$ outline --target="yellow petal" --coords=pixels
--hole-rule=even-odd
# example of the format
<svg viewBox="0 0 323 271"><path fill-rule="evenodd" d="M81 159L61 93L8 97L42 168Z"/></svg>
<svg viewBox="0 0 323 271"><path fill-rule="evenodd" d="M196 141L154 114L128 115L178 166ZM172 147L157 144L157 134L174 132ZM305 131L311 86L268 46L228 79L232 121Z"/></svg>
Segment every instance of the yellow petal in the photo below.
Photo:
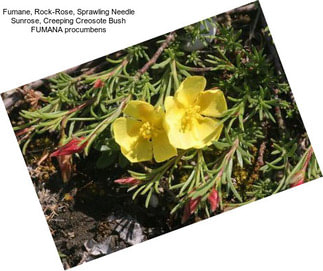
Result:
<svg viewBox="0 0 323 271"><path fill-rule="evenodd" d="M175 100L173 96L167 96L164 103L165 110L166 112L170 110L175 106L176 106L175 104Z"/></svg>
<svg viewBox="0 0 323 271"><path fill-rule="evenodd" d="M177 155L177 150L170 144L166 131L162 131L158 133L157 134L157 135L152 138L153 150L153 154L156 161L157 162L162 162L176 155Z"/></svg>
<svg viewBox="0 0 323 271"><path fill-rule="evenodd" d="M208 90L200 93L197 100L197 105L201 106L200 107L200 112L202 115L214 117L220 117L227 109L227 105L226 100L221 90Z"/></svg>
<svg viewBox="0 0 323 271"><path fill-rule="evenodd" d="M155 108L149 119L150 123L154 126L158 128L162 128L163 124L163 121L165 113L164 112L161 106L159 106Z"/></svg>
<svg viewBox="0 0 323 271"><path fill-rule="evenodd" d="M154 111L154 107L150 104L146 102L142 101L134 100L128 103L123 112L127 115L132 117L138 120L146 121L150 121L149 120Z"/></svg>
<svg viewBox="0 0 323 271"><path fill-rule="evenodd" d="M201 117L197 119L195 119L193 129L193 131L195 135L198 140L198 143L193 147L196 148L202 148L209 145L214 141L218 140L219 136L220 137L223 126L223 125L220 121L212 119L207 117Z"/></svg>
<svg viewBox="0 0 323 271"><path fill-rule="evenodd" d="M169 140L172 145L177 148L187 150L185 149L195 148L195 146L200 146L201 142L197 141L197 140L192 132L192 131L187 130L183 132L177 129L170 129L168 133Z"/></svg>
<svg viewBox="0 0 323 271"><path fill-rule="evenodd" d="M139 137L139 131L142 124L142 122L133 119L122 117L117 119L113 122L113 123L112 127L114 135L115 141L123 148L128 150L132 148L132 147L138 139Z"/></svg>
<svg viewBox="0 0 323 271"><path fill-rule="evenodd" d="M162 125L162 121L164 114L164 113L161 107L154 108L152 105L146 102L142 101L134 100L136 101L130 101L125 108L123 112L127 115L136 119L145 122L149 122L153 125L157 127L161 127Z"/></svg>
<svg viewBox="0 0 323 271"><path fill-rule="evenodd" d="M168 111L166 111L164 122L165 128L167 132L170 143L176 148L184 149L188 149L193 147L198 143L192 130L187 129L183 132L182 125L182 119L185 113L185 110L177 105L177 103L173 103L172 106L168 107ZM168 106L172 101L170 98Z"/></svg>
<svg viewBox="0 0 323 271"><path fill-rule="evenodd" d="M152 142L141 137L139 137L135 143L134 143L130 149L121 148L121 151L126 158L131 162L133 163L138 162L148 161L152 159L153 154L152 149Z"/></svg>
<svg viewBox="0 0 323 271"><path fill-rule="evenodd" d="M175 94L175 99L180 103L186 107L188 107L194 104L200 92L201 92L205 89L206 83L206 79L202 76L190 76L192 77L187 77L180 85L178 89Z"/></svg>

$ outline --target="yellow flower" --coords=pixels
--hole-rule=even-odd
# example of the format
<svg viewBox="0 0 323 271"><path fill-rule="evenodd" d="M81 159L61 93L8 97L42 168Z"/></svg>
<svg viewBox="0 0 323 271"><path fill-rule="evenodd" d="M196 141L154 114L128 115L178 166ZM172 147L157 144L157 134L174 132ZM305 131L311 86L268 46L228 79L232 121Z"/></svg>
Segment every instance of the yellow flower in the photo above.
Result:
<svg viewBox="0 0 323 271"><path fill-rule="evenodd" d="M164 161L176 155L177 151L169 142L166 131L164 130L163 125L164 113L160 107L156 109L151 105L142 101L130 101L123 111L127 117L122 117L115 120L112 126L115 140L121 147L121 151L128 160L132 162L137 162L148 161L152 159L152 156L158 162Z"/></svg>
<svg viewBox="0 0 323 271"><path fill-rule="evenodd" d="M164 125L167 131L170 143L175 147L180 149L199 148L210 145L212 141L218 140L224 125L214 118L221 116L227 109L226 101L222 91L217 89L204 91L206 84L206 79L201 76L192 76L186 78L181 84L176 92L174 97L170 96L166 98L165 103L166 112Z"/></svg>

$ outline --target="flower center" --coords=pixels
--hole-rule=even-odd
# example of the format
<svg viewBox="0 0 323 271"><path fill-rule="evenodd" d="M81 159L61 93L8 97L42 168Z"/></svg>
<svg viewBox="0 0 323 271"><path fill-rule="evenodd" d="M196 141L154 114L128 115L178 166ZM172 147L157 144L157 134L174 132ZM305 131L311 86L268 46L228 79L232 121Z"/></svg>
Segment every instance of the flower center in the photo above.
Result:
<svg viewBox="0 0 323 271"><path fill-rule="evenodd" d="M152 137L154 133L154 129L152 125L148 122L144 122L146 123L143 123L140 129L140 131L139 131L141 136L145 139L150 140Z"/></svg>
<svg viewBox="0 0 323 271"><path fill-rule="evenodd" d="M182 132L185 132L187 130L191 130L192 128L193 123L193 119L195 119L198 117L199 117L200 106L196 105L193 106L189 108L185 111L184 115L181 120L181 128Z"/></svg>

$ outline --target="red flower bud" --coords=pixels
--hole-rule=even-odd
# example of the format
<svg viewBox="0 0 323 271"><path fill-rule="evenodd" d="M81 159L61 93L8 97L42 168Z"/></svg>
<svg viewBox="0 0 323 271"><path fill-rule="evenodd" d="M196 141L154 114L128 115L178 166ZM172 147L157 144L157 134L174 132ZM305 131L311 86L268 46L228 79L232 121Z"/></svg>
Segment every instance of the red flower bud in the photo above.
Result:
<svg viewBox="0 0 323 271"><path fill-rule="evenodd" d="M300 185L304 183L305 175L305 171L302 170L298 172L293 175L291 179L291 185L289 186L294 187Z"/></svg>
<svg viewBox="0 0 323 271"><path fill-rule="evenodd" d="M192 199L189 201L190 213L191 214L193 214L197 208L198 205L200 201L201 197L197 197L199 198Z"/></svg>
<svg viewBox="0 0 323 271"><path fill-rule="evenodd" d="M126 178L118 179L113 182L123 185L136 185L140 183L140 180L137 179L132 177L128 177Z"/></svg>
<svg viewBox="0 0 323 271"><path fill-rule="evenodd" d="M217 207L219 202L219 198L217 190L214 188L213 188L210 193L208 197L208 200L211 207L211 211L213 212L215 211Z"/></svg>
<svg viewBox="0 0 323 271"><path fill-rule="evenodd" d="M184 211L181 222L183 224L189 219L190 215L190 208L189 203L186 203L185 208L184 206Z"/></svg>
<svg viewBox="0 0 323 271"><path fill-rule="evenodd" d="M84 143L80 145L80 144L85 138L86 137L81 137L79 138L74 138L71 140L66 144L62 146L57 150L50 155L50 157L54 157L67 155L81 152L86 146L87 142L84 142Z"/></svg>
<svg viewBox="0 0 323 271"><path fill-rule="evenodd" d="M305 179L306 174L306 170L313 154L313 149L311 146L305 154L305 160L303 165L300 171L296 172L291 178L290 182L290 186L293 187L303 184Z"/></svg>
<svg viewBox="0 0 323 271"><path fill-rule="evenodd" d="M103 81L101 79L97 79L94 84L93 88L95 89L102 88L104 85Z"/></svg>
<svg viewBox="0 0 323 271"><path fill-rule="evenodd" d="M295 187L304 183L304 179L300 179L300 180L296 182L291 184L291 187Z"/></svg>
<svg viewBox="0 0 323 271"><path fill-rule="evenodd" d="M198 197L194 199L190 199L190 201L186 203L184 210L183 216L182 219L182 224L186 222L189 218L196 210L199 203L201 199L201 197Z"/></svg>

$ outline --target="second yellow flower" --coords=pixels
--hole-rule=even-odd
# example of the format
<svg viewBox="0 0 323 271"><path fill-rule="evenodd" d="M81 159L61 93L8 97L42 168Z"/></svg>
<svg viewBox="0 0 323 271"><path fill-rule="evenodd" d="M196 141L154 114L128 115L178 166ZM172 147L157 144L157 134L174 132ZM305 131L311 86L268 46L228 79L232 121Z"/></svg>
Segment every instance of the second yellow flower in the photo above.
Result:
<svg viewBox="0 0 323 271"><path fill-rule="evenodd" d="M222 91L217 89L213 89L204 91L206 84L206 79L201 76L192 76L186 78L180 85L174 97L170 96L166 98L165 103L166 114L165 117L165 126L168 133L169 141L174 147L182 149L197 148L202 148L211 144L212 141L218 140L222 130L223 124L215 118L222 116L227 109L226 101Z"/></svg>

